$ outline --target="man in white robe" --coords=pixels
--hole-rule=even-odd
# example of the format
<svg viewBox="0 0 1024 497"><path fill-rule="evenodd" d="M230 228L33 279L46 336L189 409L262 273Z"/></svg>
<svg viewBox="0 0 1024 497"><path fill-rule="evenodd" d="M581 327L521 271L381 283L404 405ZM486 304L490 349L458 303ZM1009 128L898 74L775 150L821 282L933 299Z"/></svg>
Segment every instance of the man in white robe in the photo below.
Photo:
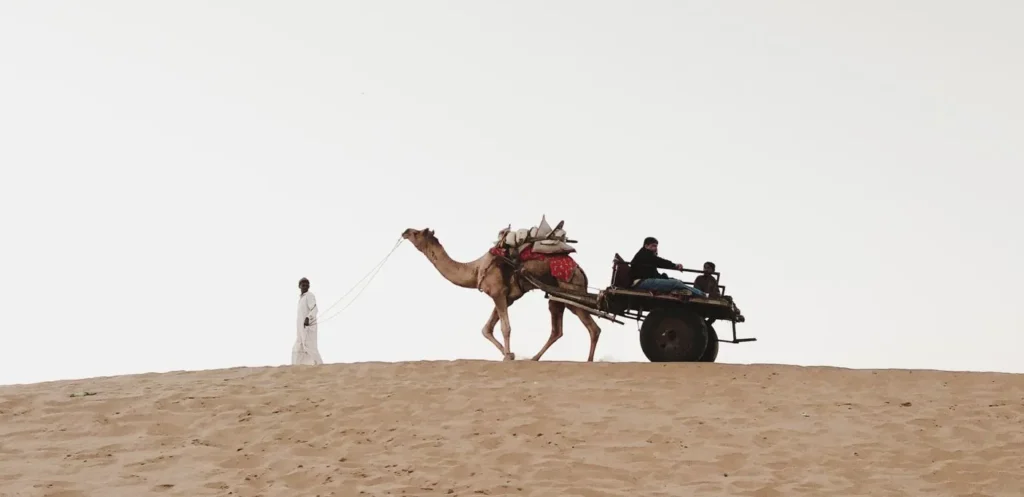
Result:
<svg viewBox="0 0 1024 497"><path fill-rule="evenodd" d="M317 345L317 307L315 297L309 290L310 284L308 279L303 278L299 281L300 297L298 302L297 323L297 336L292 352L292 365L319 365L323 364Z"/></svg>

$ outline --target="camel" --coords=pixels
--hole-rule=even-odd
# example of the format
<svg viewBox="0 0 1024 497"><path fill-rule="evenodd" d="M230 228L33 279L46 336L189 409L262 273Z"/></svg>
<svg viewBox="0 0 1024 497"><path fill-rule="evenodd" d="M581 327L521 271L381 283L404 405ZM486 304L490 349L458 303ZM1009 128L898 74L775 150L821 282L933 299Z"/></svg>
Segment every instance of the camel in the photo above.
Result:
<svg viewBox="0 0 1024 497"><path fill-rule="evenodd" d="M450 257L431 229L416 230L409 228L401 236L412 243L419 252L423 253L445 279L460 287L478 289L493 300L494 308L482 331L483 336L499 350L506 361L516 359L510 348L511 328L507 309L527 292L537 288L514 273L513 268L490 252L471 262L457 262ZM547 261L534 260L522 263L522 270L542 283L567 289L578 290L587 288L587 278L581 267L577 266L568 282L559 281L550 274L550 267ZM551 318L551 331L547 342L531 360L536 361L562 336L563 318L566 304L550 301L548 305ZM590 347L587 362L593 362L597 344L601 330L589 312L569 305L569 310L578 317L590 334ZM504 344L499 343L494 336L494 327L500 321Z"/></svg>

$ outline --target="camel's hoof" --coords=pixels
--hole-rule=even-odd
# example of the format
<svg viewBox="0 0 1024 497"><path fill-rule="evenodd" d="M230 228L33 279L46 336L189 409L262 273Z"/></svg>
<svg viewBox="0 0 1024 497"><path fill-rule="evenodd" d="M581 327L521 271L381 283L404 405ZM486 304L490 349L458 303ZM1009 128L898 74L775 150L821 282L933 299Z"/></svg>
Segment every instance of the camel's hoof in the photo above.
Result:
<svg viewBox="0 0 1024 497"><path fill-rule="evenodd" d="M509 353L504 357L504 361L510 361L515 360L515 354L513 353Z"/></svg>

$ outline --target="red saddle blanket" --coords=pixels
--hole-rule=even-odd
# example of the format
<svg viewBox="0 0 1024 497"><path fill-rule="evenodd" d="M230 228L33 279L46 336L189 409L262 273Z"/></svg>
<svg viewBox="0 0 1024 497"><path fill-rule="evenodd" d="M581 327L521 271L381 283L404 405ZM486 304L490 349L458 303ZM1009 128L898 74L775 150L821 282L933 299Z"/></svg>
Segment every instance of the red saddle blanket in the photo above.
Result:
<svg viewBox="0 0 1024 497"><path fill-rule="evenodd" d="M533 260L548 261L550 269L550 274L557 279L564 282L568 282L571 278L577 266L577 264L571 256L567 254L542 254L534 252L532 246L528 246L519 253L519 260L524 262ZM506 256L503 249L497 247L493 247L490 253L500 256Z"/></svg>

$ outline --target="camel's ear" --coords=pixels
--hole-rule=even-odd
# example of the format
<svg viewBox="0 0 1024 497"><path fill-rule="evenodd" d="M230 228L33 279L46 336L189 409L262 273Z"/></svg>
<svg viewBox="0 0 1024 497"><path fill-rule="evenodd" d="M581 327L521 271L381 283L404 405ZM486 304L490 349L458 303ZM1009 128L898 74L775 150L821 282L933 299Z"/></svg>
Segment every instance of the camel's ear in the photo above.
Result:
<svg viewBox="0 0 1024 497"><path fill-rule="evenodd" d="M434 231L433 230L429 228L425 228L424 230L424 234L425 233L432 236L434 233Z"/></svg>

